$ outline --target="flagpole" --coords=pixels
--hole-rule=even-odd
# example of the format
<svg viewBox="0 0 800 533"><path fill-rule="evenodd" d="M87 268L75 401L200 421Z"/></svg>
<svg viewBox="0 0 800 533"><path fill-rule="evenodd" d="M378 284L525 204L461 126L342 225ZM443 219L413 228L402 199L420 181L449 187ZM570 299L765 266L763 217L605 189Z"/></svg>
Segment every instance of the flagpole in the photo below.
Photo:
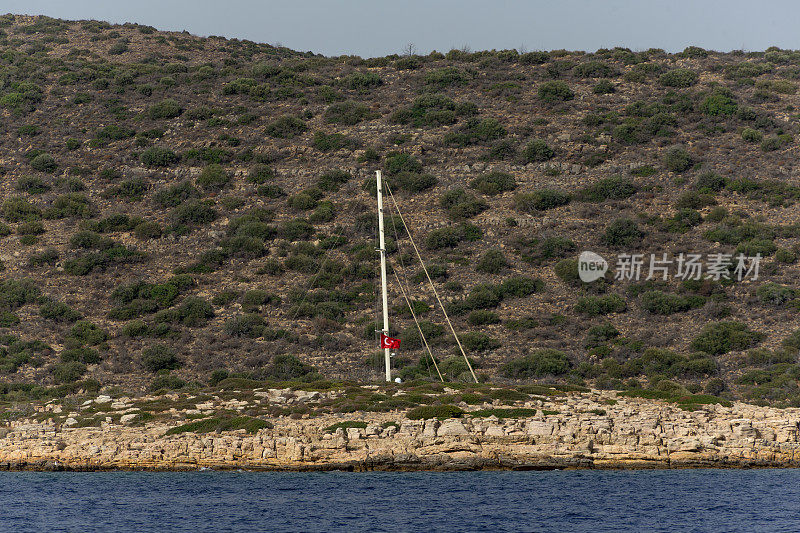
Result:
<svg viewBox="0 0 800 533"><path fill-rule="evenodd" d="M376 170L378 218L379 238L379 249L381 261L381 274L382 296L383 318L383 334L389 336L388 304L386 262L386 257L384 227L383 199L382 188L382 175L380 170ZM385 378L387 382L391 382L390 348L384 348L385 364Z"/></svg>

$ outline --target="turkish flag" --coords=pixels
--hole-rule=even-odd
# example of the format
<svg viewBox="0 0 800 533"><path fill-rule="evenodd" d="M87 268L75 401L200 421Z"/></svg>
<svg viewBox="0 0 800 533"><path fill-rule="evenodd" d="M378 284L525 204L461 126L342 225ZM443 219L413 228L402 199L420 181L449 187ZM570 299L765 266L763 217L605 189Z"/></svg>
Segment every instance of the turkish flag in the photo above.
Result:
<svg viewBox="0 0 800 533"><path fill-rule="evenodd" d="M400 339L394 338L381 333L380 342L381 348L399 349L400 345Z"/></svg>

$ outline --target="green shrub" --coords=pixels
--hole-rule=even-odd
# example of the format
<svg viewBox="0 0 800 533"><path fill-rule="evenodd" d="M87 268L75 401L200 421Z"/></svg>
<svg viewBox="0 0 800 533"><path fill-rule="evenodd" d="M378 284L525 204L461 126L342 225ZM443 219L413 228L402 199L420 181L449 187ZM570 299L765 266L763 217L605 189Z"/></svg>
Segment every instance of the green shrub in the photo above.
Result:
<svg viewBox="0 0 800 533"><path fill-rule="evenodd" d="M275 177L275 173L269 166L265 165L257 165L251 169L247 177L247 181L254 184L259 185L263 184Z"/></svg>
<svg viewBox="0 0 800 533"><path fill-rule="evenodd" d="M402 171L395 175L393 179L396 187L407 192L416 193L424 191L435 187L438 183L438 179L433 175L425 173L425 174L413 172Z"/></svg>
<svg viewBox="0 0 800 533"><path fill-rule="evenodd" d="M307 131L308 127L302 120L296 117L288 116L283 116L267 125L264 132L271 137L285 139L291 139Z"/></svg>
<svg viewBox="0 0 800 533"><path fill-rule="evenodd" d="M541 243L539 250L539 257L546 259L562 257L576 250L576 246L574 242L565 238L555 236L545 238ZM527 257L523 256L523 260L530 261Z"/></svg>
<svg viewBox="0 0 800 533"><path fill-rule="evenodd" d="M81 345L88 345L92 346L100 344L106 341L109 337L107 332L91 322L87 320L80 320L73 325L68 334L68 338L72 339Z"/></svg>
<svg viewBox="0 0 800 533"><path fill-rule="evenodd" d="M601 80L592 87L592 92L595 94L611 94L616 92L616 88L612 82L608 80Z"/></svg>
<svg viewBox="0 0 800 533"><path fill-rule="evenodd" d="M691 343L693 349L714 355L722 355L735 350L744 350L755 346L766 336L762 333L750 330L746 324L735 322L718 322L706 325Z"/></svg>
<svg viewBox="0 0 800 533"><path fill-rule="evenodd" d="M454 130L447 133L444 138L445 144L464 147L487 142L499 139L507 135L507 131L497 119L491 118L480 119L476 118L470 118L465 123Z"/></svg>
<svg viewBox="0 0 800 533"><path fill-rule="evenodd" d="M41 210L27 200L21 197L9 197L4 200L2 204L2 213L5 220L9 222L19 222L27 220L33 220L38 219L41 215Z"/></svg>
<svg viewBox="0 0 800 533"><path fill-rule="evenodd" d="M550 103L567 101L574 98L574 93L565 82L557 80L546 82L540 85L538 91L538 96L542 101Z"/></svg>
<svg viewBox="0 0 800 533"><path fill-rule="evenodd" d="M317 189L312 188L300 192L288 198L287 203L293 210L300 211L305 211L313 209L317 206L319 201L322 197L322 192Z"/></svg>
<svg viewBox="0 0 800 533"><path fill-rule="evenodd" d="M523 160L527 163L547 161L553 158L555 154L554 150L543 140L539 139L536 139L529 142L523 150Z"/></svg>
<svg viewBox="0 0 800 533"><path fill-rule="evenodd" d="M774 151L778 150L782 148L786 145L792 142L792 137L788 134L783 134L785 135L770 136L763 139L761 143L761 149L765 152Z"/></svg>
<svg viewBox="0 0 800 533"><path fill-rule="evenodd" d="M565 283L572 285L579 285L581 282L579 274L579 264L577 259L564 259L555 264L554 270L555 274Z"/></svg>
<svg viewBox="0 0 800 533"><path fill-rule="evenodd" d="M715 361L703 353L697 353L686 356L664 349L648 348L643 354L630 359L624 366L623 373L629 376L644 374L649 376L690 377L710 375L716 372L717 368ZM661 384L657 385L660 388L673 386L674 384Z"/></svg>
<svg viewBox="0 0 800 533"><path fill-rule="evenodd" d="M304 363L295 356L290 354L275 355L272 360L264 370L263 377L282 381L289 380L298 380L311 381L320 377L319 374L313 366Z"/></svg>
<svg viewBox="0 0 800 533"><path fill-rule="evenodd" d="M38 126L34 124L30 124L21 126L17 130L17 134L21 137L25 136L32 137L40 134L41 132Z"/></svg>
<svg viewBox="0 0 800 533"><path fill-rule="evenodd" d="M114 141L127 139L133 137L136 133L136 131L130 128L113 124L109 124L96 132L95 139L104 143L108 141Z"/></svg>
<svg viewBox="0 0 800 533"><path fill-rule="evenodd" d="M15 314L9 311L0 311L0 328L6 328L14 326L20 324L20 318Z"/></svg>
<svg viewBox="0 0 800 533"><path fill-rule="evenodd" d="M486 158L490 160L512 160L517 156L517 151L515 143L509 140L499 140L490 147Z"/></svg>
<svg viewBox="0 0 800 533"><path fill-rule="evenodd" d="M620 332L611 324L607 323L600 325L591 327L587 333L587 339L585 343L585 347L590 348L600 346L620 336Z"/></svg>
<svg viewBox="0 0 800 533"><path fill-rule="evenodd" d="M39 177L37 176L25 176L18 179L16 183L16 190L30 194L41 194L50 190L50 186Z"/></svg>
<svg viewBox="0 0 800 533"><path fill-rule="evenodd" d="M593 184L587 186L580 190L578 194L581 200L593 202L600 202L608 200L615 200L626 199L635 194L638 189L634 183L630 179L620 176L612 176L610 177L601 179Z"/></svg>
<svg viewBox="0 0 800 533"><path fill-rule="evenodd" d="M181 367L182 363L177 356L174 350L163 344L156 344L146 348L142 351L141 362L144 367L149 371L154 373L163 370L171 370Z"/></svg>
<svg viewBox="0 0 800 533"><path fill-rule="evenodd" d="M352 101L346 101L333 104L327 108L324 114L325 120L329 123L348 125L355 125L365 120L369 120L377 116L364 104Z"/></svg>
<svg viewBox="0 0 800 533"><path fill-rule="evenodd" d="M95 215L95 210L92 206L87 196L80 193L67 193L57 197L49 208L45 210L44 217L48 219L78 218L85 219L90 218Z"/></svg>
<svg viewBox="0 0 800 533"><path fill-rule="evenodd" d="M672 217L664 220L662 226L665 231L670 231L678 233L685 233L694 227L699 225L703 220L703 215L693 209L679 209Z"/></svg>
<svg viewBox="0 0 800 533"><path fill-rule="evenodd" d="M519 55L519 62L523 64L534 64L536 65L546 63L550 60L550 55L548 52L540 51L536 51L532 52L529 52Z"/></svg>
<svg viewBox="0 0 800 533"><path fill-rule="evenodd" d="M697 177L694 187L700 192L718 192L725 188L727 184L727 179L713 172L704 172Z"/></svg>
<svg viewBox="0 0 800 533"><path fill-rule="evenodd" d="M389 152L385 158L385 170L388 175L392 175L404 172L418 173L422 171L422 164L414 157L408 153L398 152Z"/></svg>
<svg viewBox="0 0 800 533"><path fill-rule="evenodd" d="M444 404L440 405L430 405L420 406L410 410L406 415L406 418L413 420L426 420L435 418L440 419L458 418L465 414L463 410L453 405Z"/></svg>
<svg viewBox="0 0 800 533"><path fill-rule="evenodd" d="M640 297L640 303L643 309L652 314L665 315L670 315L679 312L687 311L691 309L700 307L705 304L705 298L697 295L690 295L686 296L669 293L657 290L644 292Z"/></svg>
<svg viewBox="0 0 800 533"><path fill-rule="evenodd" d="M40 304L39 313L43 318L60 322L75 322L82 318L81 314L71 308L65 303L49 299L48 299Z"/></svg>
<svg viewBox="0 0 800 533"><path fill-rule="evenodd" d="M142 240L160 238L162 234L162 230L159 224L154 221L145 221L136 225L134 229L134 233L136 237Z"/></svg>
<svg viewBox="0 0 800 533"><path fill-rule="evenodd" d="M86 364L95 364L99 363L101 359L99 354L95 349L83 347L84 348L75 348L67 349L62 352L60 357L62 362L66 363L74 361Z"/></svg>
<svg viewBox="0 0 800 533"><path fill-rule="evenodd" d="M619 74L615 69L606 63L599 61L590 61L578 64L573 70L573 74L579 77L586 78L608 78L615 77Z"/></svg>
<svg viewBox="0 0 800 533"><path fill-rule="evenodd" d="M734 115L737 110L737 104L733 97L733 93L727 89L718 87L714 89L710 95L706 96L700 105L701 111L705 114L713 116L727 116Z"/></svg>
<svg viewBox="0 0 800 533"><path fill-rule="evenodd" d="M460 336L460 339L463 346L468 352L486 352L494 350L500 347L501 343L497 340L482 332L468 332Z"/></svg>
<svg viewBox="0 0 800 533"><path fill-rule="evenodd" d="M207 191L220 191L231 183L231 177L220 164L212 164L206 167L205 167L196 181L198 186Z"/></svg>
<svg viewBox="0 0 800 533"><path fill-rule="evenodd" d="M336 151L347 148L352 149L357 147L358 145L357 141L345 135L338 133L327 134L321 131L314 132L311 145L316 149L325 152Z"/></svg>
<svg viewBox="0 0 800 533"><path fill-rule="evenodd" d="M42 172L51 173L55 171L58 167L58 166L54 159L50 154L42 153L32 158L30 162L32 168L38 171Z"/></svg>
<svg viewBox="0 0 800 533"><path fill-rule="evenodd" d="M479 176L471 181L470 187L477 190L483 194L488 195L494 195L513 190L517 188L517 182L511 174L495 171Z"/></svg>
<svg viewBox="0 0 800 533"><path fill-rule="evenodd" d="M177 376L171 374L167 371L161 371L152 382L150 386L150 391L171 390L179 390L185 388L188 384L185 380L181 379Z"/></svg>
<svg viewBox="0 0 800 533"><path fill-rule="evenodd" d="M676 202L675 207L679 209L698 209L717 204L714 195L701 193L697 191L687 191L686 193L682 194Z"/></svg>
<svg viewBox="0 0 800 533"><path fill-rule="evenodd" d="M502 296L495 286L485 284L481 284L473 287L469 294L460 302L457 308L453 309L454 313L458 311L464 311L476 309L487 309L496 308L502 300Z"/></svg>
<svg viewBox="0 0 800 533"><path fill-rule="evenodd" d="M630 171L631 174L638 177L648 177L657 174L658 171L650 165L643 165L635 168Z"/></svg>
<svg viewBox="0 0 800 533"><path fill-rule="evenodd" d="M543 377L549 375L558 376L566 374L570 370L571 364L566 354L558 350L546 349L532 351L529 355L514 360L502 366L500 372L506 377L514 379L527 379Z"/></svg>
<svg viewBox="0 0 800 533"><path fill-rule="evenodd" d="M531 278L520 276L515 276L505 280L497 287L497 291L501 298L511 297L522 298L541 291L544 287L544 283L538 278Z"/></svg>
<svg viewBox="0 0 800 533"><path fill-rule="evenodd" d="M278 229L278 236L288 241L308 240L314 233L314 228L307 220L299 218L282 222Z"/></svg>
<svg viewBox="0 0 800 533"><path fill-rule="evenodd" d="M179 226L196 226L209 223L216 219L217 213L214 209L204 202L196 201L191 201L178 206L171 214L171 219L174 225Z"/></svg>
<svg viewBox="0 0 800 533"><path fill-rule="evenodd" d="M697 73L689 69L679 68L664 73L659 77L659 81L662 85L667 87L684 88L689 87L697 83L699 77Z"/></svg>
<svg viewBox="0 0 800 533"><path fill-rule="evenodd" d="M681 57L690 58L704 58L708 57L708 51L700 47L694 46L688 46L681 52L677 55Z"/></svg>
<svg viewBox="0 0 800 533"><path fill-rule="evenodd" d="M119 186L111 187L102 195L107 198L121 198L128 201L140 201L147 190L147 183L141 178L134 178L123 181Z"/></svg>
<svg viewBox="0 0 800 533"><path fill-rule="evenodd" d="M422 339L416 326L410 326L403 329L400 333L399 337L404 348L411 350L423 347ZM443 326L424 320L419 320L418 325L426 339L429 343L434 339L441 338L444 334L445 330ZM376 329L380 329L377 323L370 323L365 329L365 337L372 339L374 338Z"/></svg>
<svg viewBox="0 0 800 533"><path fill-rule="evenodd" d="M0 282L0 309L13 311L26 304L35 302L40 297L40 291L33 281L28 279L16 280L8 279Z"/></svg>
<svg viewBox="0 0 800 533"><path fill-rule="evenodd" d="M615 294L598 296L586 296L579 299L575 308L577 312L585 313L592 316L606 315L612 313L621 313L627 311L627 304L621 297Z"/></svg>
<svg viewBox="0 0 800 533"><path fill-rule="evenodd" d="M132 338L146 336L150 334L150 327L144 322L140 320L133 320L125 325L122 330L123 335Z"/></svg>
<svg viewBox="0 0 800 533"><path fill-rule="evenodd" d="M451 86L465 85L470 78L468 74L453 66L449 66L440 69L427 72L424 77L425 84L431 89L440 91Z"/></svg>
<svg viewBox="0 0 800 533"><path fill-rule="evenodd" d="M147 114L149 118L153 120L164 119L169 119L178 117L183 112L183 108L173 99L166 99L147 108Z"/></svg>
<svg viewBox="0 0 800 533"><path fill-rule="evenodd" d="M471 218L488 209L488 203L484 200L477 197L461 188L448 191L441 196L439 203L442 208L446 210L449 217L454 220L461 220Z"/></svg>
<svg viewBox="0 0 800 533"><path fill-rule="evenodd" d="M781 248L775 251L775 260L782 263L788 264L792 264L797 262L798 256L796 252Z"/></svg>
<svg viewBox="0 0 800 533"><path fill-rule="evenodd" d="M57 383L71 383L80 379L86 372L86 366L79 362L74 361L70 362L55 365L51 368L51 372L54 378Z"/></svg>
<svg viewBox="0 0 800 533"><path fill-rule="evenodd" d="M172 150L163 147L153 146L141 153L140 158L141 162L146 166L151 167L167 167L177 162L179 158Z"/></svg>
<svg viewBox="0 0 800 533"><path fill-rule="evenodd" d="M28 262L30 266L41 266L45 265L54 266L59 258L59 253L53 248L48 248L40 252L31 254Z"/></svg>
<svg viewBox="0 0 800 533"><path fill-rule="evenodd" d="M519 211L527 213L533 213L566 205L571 202L571 196L567 193L563 191L554 189L541 189L530 193L520 193L514 196L514 205Z"/></svg>
<svg viewBox="0 0 800 533"><path fill-rule="evenodd" d="M602 239L604 243L610 246L623 246L632 244L640 240L644 234L633 220L626 218L620 218L613 221L608 225Z"/></svg>
<svg viewBox="0 0 800 533"><path fill-rule="evenodd" d="M256 338L261 336L266 328L266 321L259 315L252 313L235 316L227 320L224 326L225 334L237 337L247 337Z"/></svg>
<svg viewBox="0 0 800 533"><path fill-rule="evenodd" d="M178 307L173 312L174 321L178 321L185 326L190 327L197 327L206 324L208 320L215 316L213 308L209 302L202 298L190 296L184 299Z"/></svg>
<svg viewBox="0 0 800 533"><path fill-rule="evenodd" d="M797 329L782 341L782 346L793 353L797 353L800 349L800 329Z"/></svg>
<svg viewBox="0 0 800 533"><path fill-rule="evenodd" d="M155 200L158 205L165 208L176 207L180 205L188 199L199 198L200 193L190 182L186 181L168 187L159 191L155 196Z"/></svg>
<svg viewBox="0 0 800 533"><path fill-rule="evenodd" d="M670 148L664 153L663 160L664 166L670 171L680 173L690 169L694 163L693 159L687 151L681 147L676 146Z"/></svg>
<svg viewBox="0 0 800 533"><path fill-rule="evenodd" d="M461 225L442 228L429 232L425 240L426 248L433 250L448 248L454 248L464 241L472 241L479 240L482 236L482 231L476 226L469 224L459 224Z"/></svg>
<svg viewBox="0 0 800 533"><path fill-rule="evenodd" d="M323 173L318 180L318 188L325 191L337 191L341 185L347 183L352 177L351 173L338 169L332 169Z"/></svg>
<svg viewBox="0 0 800 533"><path fill-rule="evenodd" d="M756 290L756 294L760 301L765 304L777 306L781 306L796 299L798 295L798 291L794 289L774 283L769 282L762 285Z"/></svg>
<svg viewBox="0 0 800 533"><path fill-rule="evenodd" d="M759 254L762 256L768 256L773 254L777 249L777 247L772 240L766 239L750 239L739 244L734 252L737 254L743 254L749 257L753 257Z"/></svg>
<svg viewBox="0 0 800 533"><path fill-rule="evenodd" d="M367 90L382 85L383 81L378 74L371 72L355 72L343 78L342 83L343 85L352 90Z"/></svg>
<svg viewBox="0 0 800 533"><path fill-rule="evenodd" d="M759 131L755 129L751 128L744 128L741 133L742 139L748 142L754 143L761 142L763 138L763 134Z"/></svg>
<svg viewBox="0 0 800 533"><path fill-rule="evenodd" d="M483 254L478 260L475 267L476 271L488 274L497 274L508 268L509 264L503 253L499 250L495 249L490 249Z"/></svg>
<svg viewBox="0 0 800 533"><path fill-rule="evenodd" d="M500 323L500 317L494 311L486 310L473 310L468 317L468 321L471 325L476 326L495 324Z"/></svg>
<svg viewBox="0 0 800 533"><path fill-rule="evenodd" d="M460 116L475 114L476 108L471 103L458 104L446 96L439 94L425 94L416 99L410 108L401 109L393 113L390 118L392 122L400 124L409 124L417 128L426 127L432 127L455 124Z"/></svg>
<svg viewBox="0 0 800 533"><path fill-rule="evenodd" d="M40 221L29 221L21 223L17 227L17 234L25 236L31 236L40 235L46 232L46 231L43 225Z"/></svg>

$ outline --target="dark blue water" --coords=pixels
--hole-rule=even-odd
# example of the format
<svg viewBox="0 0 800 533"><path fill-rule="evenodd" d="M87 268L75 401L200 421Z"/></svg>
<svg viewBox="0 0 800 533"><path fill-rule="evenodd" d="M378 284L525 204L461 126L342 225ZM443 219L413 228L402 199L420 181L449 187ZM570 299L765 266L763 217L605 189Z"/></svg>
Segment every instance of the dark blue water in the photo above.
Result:
<svg viewBox="0 0 800 533"><path fill-rule="evenodd" d="M157 473L0 473L0 531L156 531L160 532L247 531L423 531L594 531L737 531L800 532L800 470L680 470L676 471L599 471L416 473L240 473L225 472Z"/></svg>

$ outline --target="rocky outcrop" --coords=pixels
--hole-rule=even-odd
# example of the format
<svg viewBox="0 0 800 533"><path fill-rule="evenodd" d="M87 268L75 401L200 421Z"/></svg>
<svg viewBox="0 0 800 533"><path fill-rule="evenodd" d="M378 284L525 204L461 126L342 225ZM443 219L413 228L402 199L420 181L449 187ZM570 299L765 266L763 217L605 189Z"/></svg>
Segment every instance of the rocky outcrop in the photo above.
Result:
<svg viewBox="0 0 800 533"><path fill-rule="evenodd" d="M407 420L402 413L360 413L338 416L329 415L297 420L285 417L272 420L274 426L252 435L242 432L164 435L173 424L155 423L140 427L106 423L99 427L72 427L22 421L0 429L0 468L92 470L107 469L165 469L174 470L202 468L300 470L347 469L351 470L476 469L632 468L800 466L799 409L776 409L736 403L729 407L709 404L696 411L684 411L676 406L657 401L615 397L613 393L574 394L561 401L559 412L540 410L531 418L470 417L444 420ZM330 425L346 421L366 422L366 426L330 429Z"/></svg>

